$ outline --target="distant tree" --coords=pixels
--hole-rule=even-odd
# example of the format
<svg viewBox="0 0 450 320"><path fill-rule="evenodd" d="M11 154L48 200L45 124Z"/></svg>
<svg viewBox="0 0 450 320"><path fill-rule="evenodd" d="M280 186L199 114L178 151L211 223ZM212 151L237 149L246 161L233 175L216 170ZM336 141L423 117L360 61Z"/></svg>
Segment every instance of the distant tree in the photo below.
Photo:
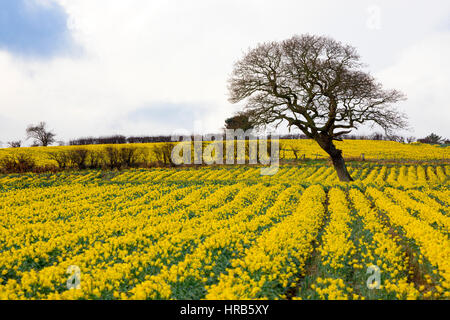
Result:
<svg viewBox="0 0 450 320"><path fill-rule="evenodd" d="M8 145L8 147L13 148L20 148L22 144L22 141L20 140L16 140L18 141L11 141L7 143Z"/></svg>
<svg viewBox="0 0 450 320"><path fill-rule="evenodd" d="M117 146L113 146L109 145L109 146L104 147L105 154L105 158L106 162L110 169L116 169L114 168L120 169L121 165L119 148Z"/></svg>
<svg viewBox="0 0 450 320"><path fill-rule="evenodd" d="M101 137L97 138L98 145L99 144L123 144L127 143L127 140L125 136L121 135L115 135L111 136Z"/></svg>
<svg viewBox="0 0 450 320"><path fill-rule="evenodd" d="M47 146L55 142L55 138L56 134L46 129L46 124L45 122L41 122L37 125L29 125L26 130L27 138L27 139L31 138L35 139L33 146L39 145L43 146Z"/></svg>
<svg viewBox="0 0 450 320"><path fill-rule="evenodd" d="M61 169L65 169L69 167L71 163L71 159L70 159L68 150L53 150L47 153L47 154L49 158L57 162L59 168Z"/></svg>
<svg viewBox="0 0 450 320"><path fill-rule="evenodd" d="M84 148L75 148L67 150L67 156L71 163L79 169L86 169L86 161L88 157L89 153L89 150Z"/></svg>
<svg viewBox="0 0 450 320"><path fill-rule="evenodd" d="M431 133L431 134L422 139L418 139L418 142L432 144L441 144L443 141L442 137L437 135L438 134Z"/></svg>
<svg viewBox="0 0 450 320"><path fill-rule="evenodd" d="M6 155L0 159L0 172L8 173L17 172L26 172L34 170L36 167L36 163L34 157L30 153L22 152L22 153L18 152L16 153L12 153Z"/></svg>
<svg viewBox="0 0 450 320"><path fill-rule="evenodd" d="M342 136L363 124L376 124L389 133L394 129L406 127L406 116L396 110L392 105L404 99L404 95L395 90L385 90L369 73L365 72L359 56L354 48L327 37L302 35L279 42L271 42L263 43L252 49L239 61L235 64L229 83L230 102L235 103L246 100L245 109L253 125L265 126L273 123L277 126L285 122L289 128L295 127L317 143L330 156L340 181L351 181L352 179L346 167L342 152L334 146L333 140L342 140Z"/></svg>
<svg viewBox="0 0 450 320"><path fill-rule="evenodd" d="M132 146L125 146L127 147L122 147L120 150L120 159L123 167L133 167L137 166L139 157L142 149Z"/></svg>
<svg viewBox="0 0 450 320"><path fill-rule="evenodd" d="M159 163L166 165L173 165L171 158L171 155L174 148L174 144L169 142L165 142L163 143L155 144L152 149L152 153Z"/></svg>
<svg viewBox="0 0 450 320"><path fill-rule="evenodd" d="M384 135L381 133L378 132L374 133L370 136L371 140L382 140L384 139Z"/></svg>
<svg viewBox="0 0 450 320"><path fill-rule="evenodd" d="M401 136L397 135L388 135L387 137L386 135L386 140L390 141L401 142L401 143L405 142L405 138Z"/></svg>
<svg viewBox="0 0 450 320"><path fill-rule="evenodd" d="M407 143L412 143L416 141L416 137L412 136L410 136L406 138Z"/></svg>
<svg viewBox="0 0 450 320"><path fill-rule="evenodd" d="M245 131L254 127L254 125L250 122L249 115L243 112L240 112L235 115L225 120L225 129L232 129L236 130L237 129L241 129Z"/></svg>
<svg viewBox="0 0 450 320"><path fill-rule="evenodd" d="M71 140L69 141L69 145L87 145L98 144L97 139L93 137L84 137L86 138L82 138Z"/></svg>

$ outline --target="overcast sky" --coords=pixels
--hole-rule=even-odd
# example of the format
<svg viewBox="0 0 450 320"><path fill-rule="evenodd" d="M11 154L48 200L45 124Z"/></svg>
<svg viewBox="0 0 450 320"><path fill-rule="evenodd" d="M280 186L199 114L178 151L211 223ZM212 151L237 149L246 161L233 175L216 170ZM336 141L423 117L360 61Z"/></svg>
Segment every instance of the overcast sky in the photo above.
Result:
<svg viewBox="0 0 450 320"><path fill-rule="evenodd" d="M408 1L331 1L294 1L228 0L224 1L110 0L0 0L0 142L23 139L27 124L45 121L58 135L58 139L66 141L75 137L105 135L118 133L128 135L169 133L180 128L192 130L195 122L200 123L203 131L216 131L222 127L224 119L241 106L228 103L226 84L234 62L248 49L260 42L286 39L295 34L306 33L329 36L356 47L371 73L388 88L400 89L409 98L398 107L409 114L412 131L403 133L420 137L433 132L450 138L450 61L450 0Z"/></svg>

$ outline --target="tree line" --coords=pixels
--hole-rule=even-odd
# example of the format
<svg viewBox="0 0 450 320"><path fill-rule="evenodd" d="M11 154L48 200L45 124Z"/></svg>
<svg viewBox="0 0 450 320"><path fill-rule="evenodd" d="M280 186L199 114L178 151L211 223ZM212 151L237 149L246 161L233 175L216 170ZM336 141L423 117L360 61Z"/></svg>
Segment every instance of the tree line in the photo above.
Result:
<svg viewBox="0 0 450 320"><path fill-rule="evenodd" d="M67 144L62 141L57 141L55 133L47 128L46 122L41 122L36 125L29 125L26 130L27 139L33 139L31 147L40 146L47 146L55 144L62 146L65 145L75 146L92 145L131 144L138 143L149 143L172 142L172 137L168 135L140 136L132 136L128 137L123 135L116 135L96 137L86 137L70 140ZM412 136L405 137L400 135L390 134L389 135L378 132L370 134L346 134L341 136L342 139L349 140L375 140L394 141L404 143L409 143L416 142L432 144L450 144L450 140L436 134L432 133L426 137L417 139L416 137ZM225 120L224 129L240 129L244 130L253 129L248 115L242 112L238 112L237 114ZM280 135L280 139L311 139L307 135L300 133L294 134L284 134ZM20 140L14 140L7 143L8 148L17 148L22 147L23 142ZM217 133L208 135L221 136L225 140L225 134ZM189 138L194 141L194 135Z"/></svg>
<svg viewBox="0 0 450 320"><path fill-rule="evenodd" d="M0 158L0 172L5 173L12 173L57 171L71 169L82 170L87 169L118 170L132 168L166 167L175 166L171 156L176 143L172 142L154 143L150 148L147 146L139 146L127 144L107 145L102 145L97 147L81 146L75 146L64 148L50 148L39 152L39 155L31 152L22 152L20 151L6 154ZM208 146L209 142L203 140L201 149L194 148L194 143L192 140L190 149L195 151L191 153L192 161L196 157L202 157L203 153ZM245 149L245 155L249 155L249 144L246 140ZM235 160L238 156L235 143ZM53 164L41 164L50 162L47 160L52 160ZM270 153L270 143L268 152Z"/></svg>

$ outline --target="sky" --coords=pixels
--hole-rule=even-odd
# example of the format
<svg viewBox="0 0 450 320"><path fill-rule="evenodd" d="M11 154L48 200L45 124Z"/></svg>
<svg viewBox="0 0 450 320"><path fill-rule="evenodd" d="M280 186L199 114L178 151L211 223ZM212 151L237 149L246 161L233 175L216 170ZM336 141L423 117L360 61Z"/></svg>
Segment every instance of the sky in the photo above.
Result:
<svg viewBox="0 0 450 320"><path fill-rule="evenodd" d="M250 48L264 41L281 40L305 33L329 36L356 47L371 74L387 88L395 88L405 93L408 99L398 104L398 108L408 114L411 129L400 134L421 137L433 132L450 139L450 103L447 97L450 88L450 0L410 1L402 0L380 1L345 0L340 1L264 0L194 0L190 1L158 0L0 0L0 141L25 140L26 125L43 121L57 134L57 139L65 141L79 137L116 134L133 135L169 134L180 129L214 132L223 127L224 119L242 108L241 104L231 105L227 99L227 80L236 61ZM362 128L361 133L369 132L369 128Z"/></svg>

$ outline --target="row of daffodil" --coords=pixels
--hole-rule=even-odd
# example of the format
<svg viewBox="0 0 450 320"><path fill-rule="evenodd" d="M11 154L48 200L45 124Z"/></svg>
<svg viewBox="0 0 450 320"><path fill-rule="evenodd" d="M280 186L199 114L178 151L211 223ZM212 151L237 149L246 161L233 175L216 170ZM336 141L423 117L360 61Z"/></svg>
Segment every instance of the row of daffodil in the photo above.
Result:
<svg viewBox="0 0 450 320"><path fill-rule="evenodd" d="M260 168L251 166L211 167L166 169L156 168L148 170L140 169L133 169L120 172L116 171L105 173L97 170L81 172L62 172L55 174L47 174L39 175L35 174L9 175L0 176L0 182L4 185L12 185L20 183L24 185L47 185L69 183L88 183L96 181L108 181L120 183L176 182L199 181L229 181L233 182L242 181L264 181L280 183L295 183L310 184L319 183L323 185L333 186L339 183L337 175L331 166L322 164L323 165L291 166L281 166L276 176L260 176ZM384 166L368 163L361 166L349 166L349 170L354 179L356 184L366 185L371 184L380 186L387 185L398 187L413 188L423 186L433 186L444 185L449 178L449 166L437 165L397 165Z"/></svg>
<svg viewBox="0 0 450 320"><path fill-rule="evenodd" d="M372 209L370 203L358 189L352 188L347 192L355 210L350 210L349 204L346 200L345 193L338 189L330 189L329 194L329 204L330 220L321 239L322 245L318 250L321 254L321 261L316 263L316 274L323 274L314 280L310 287L316 295L309 294L308 288L303 288L299 294L307 298L316 297L323 299L365 299L385 298L412 299L431 297L435 289L435 297L440 297L441 286L430 290L430 286L415 283L409 279L415 271L411 269L411 263L401 244L399 236L393 236L389 229L380 219L376 210ZM364 267L378 268L382 275L381 283L377 283L365 284L354 286L359 282L365 282L366 278ZM431 283L431 276L425 273L424 278ZM427 199L434 202L434 206L441 207L433 199ZM419 191L412 190L413 194L423 194ZM359 295L355 293L353 288L358 288ZM419 257L419 264L424 263ZM349 268L354 268L351 273Z"/></svg>
<svg viewBox="0 0 450 320"><path fill-rule="evenodd" d="M244 208L230 218L214 220L216 232L203 240L203 242L181 262L162 272L150 281L142 283L132 290L135 294L132 298L141 298L148 295L152 295L151 289L155 283L163 283L173 288L171 297L179 299L199 299L204 298L205 286L217 282L217 277L232 260L240 257L246 248L250 247L262 230L269 228L275 223L291 212L295 204L295 200L299 192L299 188L290 188L283 191L283 187L279 185L264 189L250 206ZM213 228L210 224L207 228Z"/></svg>
<svg viewBox="0 0 450 320"><path fill-rule="evenodd" d="M37 287L52 292L53 282L61 284L60 280L64 273L64 266L68 264L76 264L76 260L84 262L83 268L87 273L91 267L106 267L107 263L116 260L123 261L129 257L130 252L138 251L146 248L153 241L152 237L159 239L158 234L165 234L171 231L175 232L179 231L180 220L184 215L180 216L176 209L200 201L202 192L208 194L215 190L214 186L204 189L195 191L195 186L185 188L175 189L166 196L161 197L155 201L151 200L152 194L158 194L158 190L145 190L142 186L133 191L141 194L149 191L148 196L139 197L135 205L129 198L122 208L123 199L114 194L99 198L97 203L91 203L84 208L79 202L74 202L82 209L77 211L75 205L67 223L59 225L53 229L65 234L51 238L45 242L32 244L32 250L25 248L28 253L23 255L27 260L17 259L17 254L5 250L3 259L12 256L12 264L6 266L7 274L14 270L14 265L19 265L16 274L6 279L7 283L3 288L8 293L8 287L19 289L18 296L23 296L27 292L26 283L31 279L38 283L44 281ZM30 253L39 256L48 253L53 253L57 252L57 261L50 261L42 267L38 265L31 265L22 272L24 262L28 260ZM228 198L230 192L236 192L240 186L225 188L225 198L217 197L208 197L209 203L220 205ZM149 231L148 237L142 237L142 230ZM182 202L183 192L185 197L191 193L193 197L187 197L186 201ZM40 209L40 215L45 216L46 211ZM129 190L127 194L132 197L134 192ZM56 209L61 214L65 207ZM166 223L172 218L172 223ZM89 208L89 211L83 210Z"/></svg>
<svg viewBox="0 0 450 320"><path fill-rule="evenodd" d="M48 184L56 183L60 184L65 182L71 183L88 181L96 177L101 173L98 171L88 171L76 172L62 171L64 172L39 174L31 173L16 174L4 175L0 175L0 185L11 185L17 183L27 183L31 185L35 185L44 182Z"/></svg>
<svg viewBox="0 0 450 320"><path fill-rule="evenodd" d="M404 286L404 276L400 280L398 275L404 275L407 268L402 250L388 234L386 229L379 221L358 189L350 189L348 195L352 202L353 208L350 204L344 191L333 187L329 192L328 207L330 217L321 239L322 244L317 250L320 258L316 265L316 278L312 277L311 292L308 287L303 287L299 294L306 298L335 299L366 299L385 298L389 297L388 292L381 284L376 282L382 279L377 279L372 283L366 283L368 277L365 272L371 268L382 269L383 273L394 279L396 284L401 284L395 293L399 299L406 297L415 298L418 292Z"/></svg>
<svg viewBox="0 0 450 320"><path fill-rule="evenodd" d="M407 166L403 165L404 166L396 166L386 167L388 166L375 167L364 177L360 179L365 184L383 185L388 184L395 187L405 187L410 188L423 186L443 184L447 181L449 176L446 172L447 166L427 166L425 167L421 165L416 166L412 165Z"/></svg>
<svg viewBox="0 0 450 320"><path fill-rule="evenodd" d="M376 210L372 208L371 202L367 199L361 191L355 188L351 188L348 193L349 197L357 215L362 221L362 225L363 229L369 232L360 242L356 251L362 252L361 248L366 246L368 253L359 253L366 258L365 267L375 266L380 272L380 281L382 282L377 284L373 283L368 285L368 298L385 297L392 298L388 296L392 293L396 299L415 299L419 297L419 292L408 278L410 270L409 267L410 263L409 258L401 245L399 236L393 235L385 224L381 220Z"/></svg>
<svg viewBox="0 0 450 320"><path fill-rule="evenodd" d="M422 198L427 203L413 199L408 193L408 192L397 189L391 188L384 188L384 192L391 196L392 200L396 202L401 205L403 209L409 210L413 215L418 217L422 220L425 221L431 225L436 224L437 228L443 233L450 236L450 217L442 213L444 212L448 213L444 208L434 201L428 197L419 196L424 192L414 192L413 194ZM439 211L442 210L443 212Z"/></svg>
<svg viewBox="0 0 450 320"><path fill-rule="evenodd" d="M96 296L121 298L125 299L134 293L128 291L139 283L147 281L166 268L180 260L202 240L197 231L200 225L210 225L216 215L221 213L222 208L227 208L233 210L243 206L254 197L259 187L253 188L240 186L223 187L207 199L193 203L183 211L179 209L174 219L162 222L157 231L164 231L157 234L152 228L146 227L136 237L145 239L151 237L154 241L149 243L141 250L133 252L127 256L126 263L118 263L101 270L95 269L89 270L84 282L87 286L87 292L92 291ZM161 298L171 294L170 288L161 284L155 284L159 288L152 294L146 298ZM241 189L236 195L236 190ZM99 274L104 272L104 276Z"/></svg>
<svg viewBox="0 0 450 320"><path fill-rule="evenodd" d="M261 177L259 168L251 167L232 167L204 168L200 170L184 169L177 170L177 171L166 169L170 173L163 178L172 181L179 181L186 178L188 181L203 180L230 181L267 180L281 182L287 182L298 181L304 183L320 183L324 185L335 185L339 183L338 178L333 168L327 165L315 165L313 166L281 166L278 173L272 177ZM351 174L357 181L367 184L383 185L388 184L392 186L412 188L414 187L445 184L449 176L446 172L448 166L424 166L420 165L382 166L370 164L366 164L361 167L355 167L349 166L349 170ZM128 181L128 179L147 181L157 181L153 178L154 174L150 172L142 176L128 177L128 172L123 176L116 177L122 181Z"/></svg>
<svg viewBox="0 0 450 320"><path fill-rule="evenodd" d="M147 193L147 197L141 197L130 204L132 208L144 202L154 200L171 190L167 187L163 188L156 186L122 188L117 186L97 187L90 187L76 185L70 186L43 188L33 196L27 195L34 190L22 190L14 192L4 199L1 219L5 226L1 235L2 245L13 250L1 252L2 254L9 255L16 260L21 256L20 252L26 255L35 251L34 247L38 247L52 243L57 246L62 244L71 246L71 243L61 243L59 236L71 236L66 233L73 228L75 223L86 223L93 220L100 222L108 222L104 213L100 213L96 207L91 205L90 200L95 201L97 205L105 207L111 211L123 210L120 204L134 198L138 195ZM173 197L182 192L190 192L194 187L177 189L166 196ZM164 198L159 200L160 204L164 202ZM154 202L155 207L159 202Z"/></svg>
<svg viewBox="0 0 450 320"><path fill-rule="evenodd" d="M180 193L190 193L194 187L176 189L167 195L160 197L169 188L156 188L158 186L126 188L122 190L115 186L89 188L81 186L73 186L64 192L63 188L49 188L36 199L25 199L21 201L21 197L26 195L25 190L19 192L18 196L6 198L10 201L17 201L20 205L13 207L7 205L2 208L2 219L7 227L2 231L3 249L0 255L4 273L27 271L34 264L38 267L52 262L55 254L61 259L66 255L83 250L87 243L109 238L112 234L125 232L124 226L130 226L130 214L137 214L134 210L139 209L141 205L153 200L151 210L162 205L171 198L175 200ZM129 200L146 193L147 191L148 195L135 200L134 202ZM126 209L120 205L127 201ZM73 231L82 231L81 234Z"/></svg>
<svg viewBox="0 0 450 320"><path fill-rule="evenodd" d="M315 279L311 286L320 299L364 299L364 296L355 293L352 287L346 281L356 282L356 279L349 279L348 275L357 273L358 269L362 268L362 263L361 258L366 254L361 250L363 245L362 240L358 248L353 240L354 236L353 231L357 218L352 213L349 207L345 192L338 188L331 188L328 193L328 202L329 220L323 233L321 239L322 244L317 249L320 259L318 263L318 268L320 271L324 270L324 275ZM353 268L353 272L348 271Z"/></svg>
<svg viewBox="0 0 450 320"><path fill-rule="evenodd" d="M169 266L183 259L185 255L202 241L202 237L197 232L200 226L210 225L216 215L224 214L222 210L236 211L254 198L261 187L246 187L240 185L236 186L223 187L207 199L193 203L184 210L178 209L173 219L166 219L153 229L146 225L140 233L134 234L138 238L150 240L142 250L133 251L128 255L123 263L117 263L111 266L87 269L82 285L85 284L84 295L96 297L111 297L125 299L134 293L129 291L138 284L150 280ZM159 284L155 284L158 289L154 291L154 295L148 295L147 298L160 298L168 296L171 292L170 287ZM64 298L71 297L69 291L59 295L54 295L50 298ZM215 232L210 228L209 232Z"/></svg>
<svg viewBox="0 0 450 320"><path fill-rule="evenodd" d="M328 193L329 201L328 210L330 215L330 219L322 237L322 245L318 250L321 255L323 263L334 269L338 269L343 268L348 258L355 250L355 246L353 242L350 238L352 233L352 223L354 219L350 213L345 193L341 190L337 188L331 188Z"/></svg>
<svg viewBox="0 0 450 320"><path fill-rule="evenodd" d="M122 272L125 266L122 264L117 264L112 266L108 270L104 271L105 274L110 276L103 279L92 279L91 274L94 273L99 273L90 270L88 275L84 277L85 279L83 283L87 282L88 286L92 287L96 287L94 290L97 296L100 290L101 296L107 296L108 293L103 292L106 290L101 290L102 283L107 282L111 282L115 278L110 274L114 275L113 269L117 271L119 268ZM141 265L138 270L143 274L136 274L136 272L130 276L131 283L127 283L127 286L132 286L134 282L138 279L143 280L143 277L140 276L144 274L146 278L150 277L147 266L153 262L156 256L148 253L139 260L140 256L132 257L134 256L127 256L127 260L137 261L136 269L141 262L144 264L144 271ZM240 208L245 207L245 203L249 200L249 194L252 193L254 198L257 190L250 192L244 190L241 196L236 198L240 198L240 201L236 201L233 207L228 206L224 206L223 209L226 214L231 208L231 212L236 211ZM178 257L185 250L181 249L178 254L176 250L177 246L172 242L166 243L165 249L169 249L170 251L167 255L165 261L162 261L159 267L170 265L170 260ZM186 233L178 233L174 236L179 237L179 240L185 243L190 243L186 239L192 238L191 241L200 241L201 239L195 232L196 227L198 227L198 223L193 225L190 229L186 229ZM113 283L106 286L108 290L112 290L115 287L123 287L123 285ZM202 209L198 207L191 210L189 214L198 214ZM162 293L163 297L166 293L160 288L158 295ZM213 220L215 215L209 215L208 213L209 220ZM124 273L119 273L119 277L122 278ZM187 227L185 222L183 225L183 230ZM111 295L118 293L116 292L111 292ZM211 208L210 206L206 206L205 209ZM205 223L205 225L209 225L211 223ZM99 280L96 284L94 280ZM247 193L247 197L243 196ZM165 254L165 251L162 252ZM220 212L216 212L217 214ZM142 237L142 233L140 236Z"/></svg>
<svg viewBox="0 0 450 320"><path fill-rule="evenodd" d="M365 191L373 200L378 209L386 215L390 222L394 227L398 227L400 231L404 233L404 237L409 239L417 245L420 252L419 264L426 264L428 261L434 269L433 272L440 281L433 287L436 291L435 296L450 297L450 241L448 237L440 231L435 229L423 220L417 217L413 217L405 208L396 203L381 191L369 186Z"/></svg>
<svg viewBox="0 0 450 320"><path fill-rule="evenodd" d="M305 272L305 263L313 250L313 242L316 238L322 225L325 212L324 204L326 199L326 195L322 187L317 184L309 187L303 192L293 213L271 228L263 231L261 235L257 238L252 246L245 250L242 258L233 260L230 266L218 277L218 282L207 288L206 299L244 299L267 298L272 299L283 298L287 289L295 285Z"/></svg>
<svg viewBox="0 0 450 320"><path fill-rule="evenodd" d="M352 289L346 285L343 278L346 272L344 269L352 264L351 260L355 252L355 245L351 239L352 233L352 225L355 219L350 213L345 193L340 188L331 188L328 193L328 205L329 219L321 238L321 245L316 249L321 259L317 263L317 268L326 270L327 278L318 277L311 285L311 289L314 290L320 299L348 299L349 295L356 300L360 297L356 294L351 295Z"/></svg>
<svg viewBox="0 0 450 320"><path fill-rule="evenodd" d="M426 194L422 193L420 193L424 196L418 196L415 194L412 195L420 200L424 202L424 198L430 198L430 201L435 202L437 202L446 208L450 207L450 190L442 190L426 189Z"/></svg>

